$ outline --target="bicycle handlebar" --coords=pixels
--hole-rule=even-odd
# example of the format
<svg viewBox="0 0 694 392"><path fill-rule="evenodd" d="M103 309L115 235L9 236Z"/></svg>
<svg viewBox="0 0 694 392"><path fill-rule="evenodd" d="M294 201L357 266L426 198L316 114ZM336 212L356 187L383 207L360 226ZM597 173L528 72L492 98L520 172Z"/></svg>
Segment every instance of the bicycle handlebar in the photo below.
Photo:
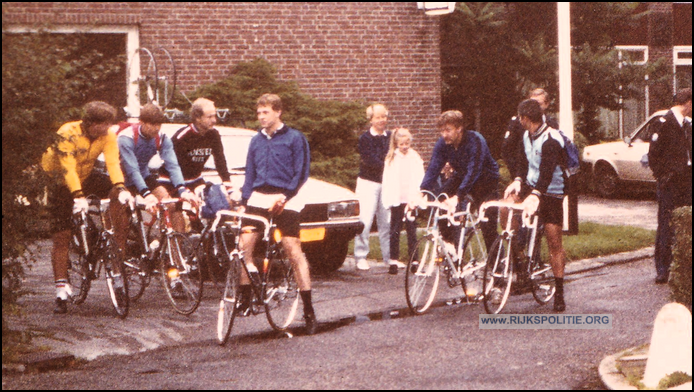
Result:
<svg viewBox="0 0 694 392"><path fill-rule="evenodd" d="M431 192L424 190L420 192L433 198L433 201L424 201L419 203L416 207L419 209L437 208L439 211L443 210L444 214L438 213L437 216L437 220L442 220L447 219L451 225L458 226L462 224L462 220L460 218L470 213L470 202L468 202L465 211L454 212L456 208L452 209L444 202L449 198L447 194L442 193L437 196ZM414 220L413 210L408 210L403 219L404 221L406 219L410 221ZM439 199L445 200L443 202Z"/></svg>
<svg viewBox="0 0 694 392"><path fill-rule="evenodd" d="M242 213L234 211L228 210L221 210L216 213L215 219L211 227L211 231L215 231L218 225L224 217L238 218L242 220L247 219L261 223L264 227L264 238L268 238L271 227L271 222L267 218L257 215Z"/></svg>
<svg viewBox="0 0 694 392"><path fill-rule="evenodd" d="M517 211L521 211L522 215L523 225L530 228L537 224L537 214L530 215L525 213L523 204L519 203L510 202L501 200L494 200L485 202L480 206L479 215L480 220L485 222L489 221L486 215L486 210L489 208L507 208L511 210Z"/></svg>

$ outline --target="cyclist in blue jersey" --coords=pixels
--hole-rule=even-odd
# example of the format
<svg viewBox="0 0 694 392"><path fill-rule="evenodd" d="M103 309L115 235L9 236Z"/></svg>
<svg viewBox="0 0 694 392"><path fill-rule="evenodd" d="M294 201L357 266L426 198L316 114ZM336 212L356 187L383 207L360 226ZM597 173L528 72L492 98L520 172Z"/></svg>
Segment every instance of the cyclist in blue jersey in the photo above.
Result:
<svg viewBox="0 0 694 392"><path fill-rule="evenodd" d="M527 173L524 179L516 178L508 187L505 192L505 198L518 195L524 206L524 214L531 215L537 213L540 221L544 223L544 232L547 239L550 255L550 260L556 284L556 292L554 306L554 310L560 312L565 310L563 284L565 257L562 241L563 209L563 201L565 190L565 178L561 167L564 162L563 147L563 139L559 133L547 125L543 120L543 112L539 102L533 99L527 99L518 106L518 118L522 126L527 130L523 136L523 145L527 161L527 167L519 168L514 168L514 172Z"/></svg>

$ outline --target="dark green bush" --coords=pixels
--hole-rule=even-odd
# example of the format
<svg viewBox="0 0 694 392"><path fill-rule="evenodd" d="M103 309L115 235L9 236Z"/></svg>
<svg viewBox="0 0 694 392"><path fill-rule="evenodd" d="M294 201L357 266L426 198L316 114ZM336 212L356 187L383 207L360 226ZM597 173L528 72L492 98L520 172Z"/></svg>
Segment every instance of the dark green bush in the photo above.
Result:
<svg viewBox="0 0 694 392"><path fill-rule="evenodd" d="M256 101L262 94L271 93L279 95L283 102L282 120L287 124L303 132L309 141L312 161L311 175L315 177L354 189L358 168L357 140L359 133L366 125L365 104L355 102L321 101L301 92L296 82L277 80L275 67L264 59L259 58L251 62L243 62L234 67L227 77L215 83L202 86L193 92L188 98L192 101L200 96L213 100L218 108L229 108L230 125L243 126L249 128L258 128L256 116ZM174 102L174 106L183 111L189 111L190 104L180 96Z"/></svg>
<svg viewBox="0 0 694 392"><path fill-rule="evenodd" d="M691 309L692 303L692 206L675 209L673 213L672 223L675 228L675 242L673 246L673 262L671 268L671 277L669 283L672 299L687 306Z"/></svg>

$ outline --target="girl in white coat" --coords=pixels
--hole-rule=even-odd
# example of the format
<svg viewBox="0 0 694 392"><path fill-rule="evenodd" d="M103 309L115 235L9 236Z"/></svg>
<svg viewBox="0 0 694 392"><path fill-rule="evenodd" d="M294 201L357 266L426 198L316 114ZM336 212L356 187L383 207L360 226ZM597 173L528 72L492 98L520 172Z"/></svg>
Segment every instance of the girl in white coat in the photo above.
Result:
<svg viewBox="0 0 694 392"><path fill-rule="evenodd" d="M404 128L398 128L391 134L390 147L385 162L382 186L382 201L385 207L391 209L390 252L390 266L389 273L397 275L398 268L405 268L406 264L399 262L400 233L402 226L405 208L409 202L418 202L421 198L420 185L424 176L424 167L422 157L411 147L412 141L412 136L409 130ZM416 244L416 222L407 220L405 224L408 241L408 256L413 251Z"/></svg>

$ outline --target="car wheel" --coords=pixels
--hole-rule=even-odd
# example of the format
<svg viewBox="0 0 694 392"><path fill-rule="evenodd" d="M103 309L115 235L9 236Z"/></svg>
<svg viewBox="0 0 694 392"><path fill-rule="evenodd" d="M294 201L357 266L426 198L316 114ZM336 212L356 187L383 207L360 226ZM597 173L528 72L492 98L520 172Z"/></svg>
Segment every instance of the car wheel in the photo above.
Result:
<svg viewBox="0 0 694 392"><path fill-rule="evenodd" d="M303 249L305 253L311 268L311 272L320 273L331 273L339 269L343 264L347 255L349 242L342 239L337 239L331 240L327 239L319 243L310 244L312 243L302 244Z"/></svg>
<svg viewBox="0 0 694 392"><path fill-rule="evenodd" d="M600 196L604 198L611 198L617 194L619 183L619 178L616 172L610 167L606 165L601 165L596 168L593 181L595 189Z"/></svg>

